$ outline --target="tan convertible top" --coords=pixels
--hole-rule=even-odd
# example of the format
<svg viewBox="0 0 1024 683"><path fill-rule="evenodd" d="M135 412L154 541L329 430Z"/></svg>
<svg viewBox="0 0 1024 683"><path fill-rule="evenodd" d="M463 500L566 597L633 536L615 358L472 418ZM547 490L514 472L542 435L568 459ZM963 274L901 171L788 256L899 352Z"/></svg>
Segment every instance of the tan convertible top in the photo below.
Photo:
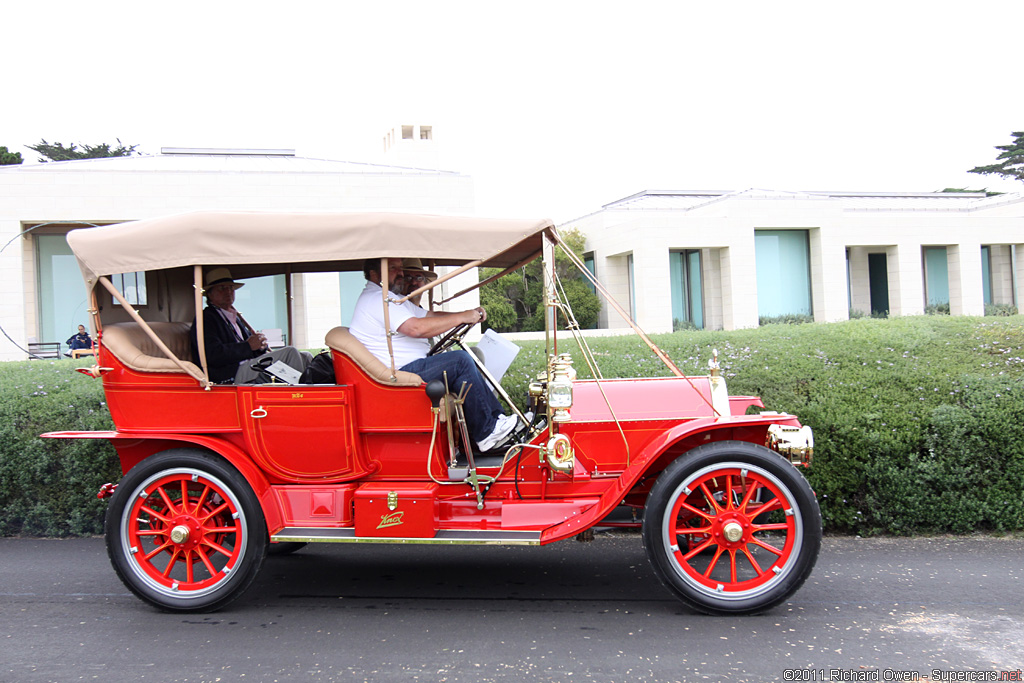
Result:
<svg viewBox="0 0 1024 683"><path fill-rule="evenodd" d="M442 265L461 265L480 260L493 267L509 267L540 253L544 230L555 230L550 220L506 220L389 213L299 213L195 212L69 232L67 239L91 289L100 275L157 270L193 265L230 265L236 279L286 272L359 270L365 258L388 257L416 257Z"/></svg>

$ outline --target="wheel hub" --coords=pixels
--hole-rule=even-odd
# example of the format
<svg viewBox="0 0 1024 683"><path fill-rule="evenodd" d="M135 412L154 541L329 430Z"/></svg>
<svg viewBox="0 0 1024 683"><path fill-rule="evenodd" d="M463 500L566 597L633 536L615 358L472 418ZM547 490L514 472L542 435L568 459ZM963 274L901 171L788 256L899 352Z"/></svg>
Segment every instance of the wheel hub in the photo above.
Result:
<svg viewBox="0 0 1024 683"><path fill-rule="evenodd" d="M732 543L738 542L742 538L743 532L742 528L735 520L724 525L723 530L723 534L726 540Z"/></svg>
<svg viewBox="0 0 1024 683"><path fill-rule="evenodd" d="M186 543L189 539L190 533L189 527L183 524L179 524L172 529L170 536L172 542L179 545Z"/></svg>

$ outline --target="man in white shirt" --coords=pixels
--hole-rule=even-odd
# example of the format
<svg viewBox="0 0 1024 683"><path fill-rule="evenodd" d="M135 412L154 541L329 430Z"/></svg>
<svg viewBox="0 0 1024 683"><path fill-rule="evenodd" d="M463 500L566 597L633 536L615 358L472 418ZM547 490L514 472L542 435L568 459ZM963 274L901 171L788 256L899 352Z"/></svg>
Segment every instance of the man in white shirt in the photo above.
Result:
<svg viewBox="0 0 1024 683"><path fill-rule="evenodd" d="M475 363L465 351L453 351L426 357L431 345L430 338L445 333L462 323L473 324L486 320L486 311L481 307L459 312L427 311L409 301L402 304L388 303L389 322L392 330L392 348L397 369L417 374L426 382L441 380L447 372L448 387L457 392L464 382L471 385L464 407L470 435L483 453L499 445L516 426L516 415L506 416L499 403L481 375ZM380 259L369 259L363 264L367 284L355 304L350 331L370 352L387 366L391 365L384 322L380 267ZM403 267L401 258L388 258L389 295L396 300L403 297L395 291L402 289Z"/></svg>

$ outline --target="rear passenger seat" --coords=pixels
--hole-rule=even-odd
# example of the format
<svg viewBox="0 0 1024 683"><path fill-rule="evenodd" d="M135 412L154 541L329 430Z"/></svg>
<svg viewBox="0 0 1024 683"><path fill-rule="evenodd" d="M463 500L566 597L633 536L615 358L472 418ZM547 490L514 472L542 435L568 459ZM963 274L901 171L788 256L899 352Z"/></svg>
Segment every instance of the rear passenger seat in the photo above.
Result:
<svg viewBox="0 0 1024 683"><path fill-rule="evenodd" d="M157 372L186 373L181 367L165 355L137 322L108 324L103 327L101 341L102 345L128 367L139 372ZM201 369L191 362L191 324L183 322L149 322L148 324L167 347L188 367L201 375Z"/></svg>

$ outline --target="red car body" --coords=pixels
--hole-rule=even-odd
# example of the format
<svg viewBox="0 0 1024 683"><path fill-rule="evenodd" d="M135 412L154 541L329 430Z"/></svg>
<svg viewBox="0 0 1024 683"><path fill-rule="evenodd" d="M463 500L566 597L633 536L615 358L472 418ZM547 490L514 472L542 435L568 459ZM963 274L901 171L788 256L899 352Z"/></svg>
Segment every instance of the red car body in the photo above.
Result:
<svg viewBox="0 0 1024 683"><path fill-rule="evenodd" d="M326 335L335 374L335 384L212 385L187 351L189 326L186 321L105 320L101 302L97 308L98 358L90 373L102 380L116 431L50 433L48 437L106 439L116 449L125 477L113 493L107 521L108 551L118 576L143 600L169 611L204 611L223 607L247 589L269 549L293 550L308 542L342 542L540 545L578 536L599 525L642 526L644 543L657 574L678 597L696 609L718 613L761 612L788 598L810 574L820 545L821 523L813 493L794 465L809 464L811 440L795 416L764 412L747 415L750 407L763 407L756 397L726 397L723 378L711 376L571 381L571 407L559 414L547 404L560 365L551 345L547 373L531 390L531 406L546 417L502 452L465 459L451 405L437 409L422 383L381 380L351 348L351 337L339 328ZM549 223L530 235L550 249L559 240ZM623 506L636 512L631 519L614 521L609 516ZM161 345L185 363L170 363ZM80 255L88 282L88 261Z"/></svg>

